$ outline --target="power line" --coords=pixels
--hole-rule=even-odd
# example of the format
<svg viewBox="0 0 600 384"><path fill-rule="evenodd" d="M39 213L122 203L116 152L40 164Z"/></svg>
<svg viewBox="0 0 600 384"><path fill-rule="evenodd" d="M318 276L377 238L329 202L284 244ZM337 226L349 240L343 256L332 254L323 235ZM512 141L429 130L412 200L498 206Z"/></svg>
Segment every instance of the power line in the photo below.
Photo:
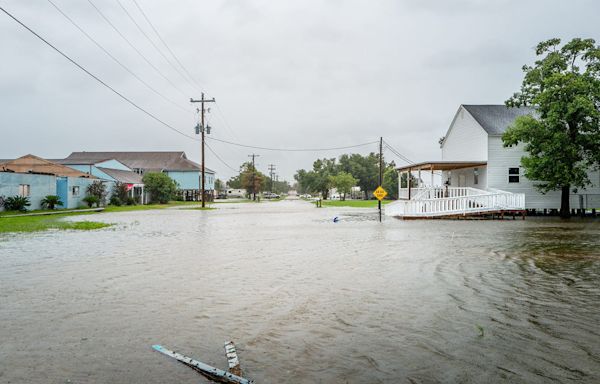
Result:
<svg viewBox="0 0 600 384"><path fill-rule="evenodd" d="M109 85L77 62L44 38L6 10L0 5L0 10L3 12L24 28L31 33L66 59L81 70L125 101L151 118L168 128L181 135L193 140L197 140L195 138L184 133L178 130L137 104Z"/></svg>
<svg viewBox="0 0 600 384"><path fill-rule="evenodd" d="M212 149L208 143L205 143L206 146L213 155L223 164L228 168L237 174L238 170L232 167L227 163Z"/></svg>
<svg viewBox="0 0 600 384"><path fill-rule="evenodd" d="M150 26L158 38L167 49L171 55L183 70L194 83L201 89L202 87L195 79L175 54L170 48L148 17L136 0L132 0L146 21Z"/></svg>
<svg viewBox="0 0 600 384"><path fill-rule="evenodd" d="M140 82L157 95L169 103L178 108L186 112L193 113L175 102L167 97L163 94L154 88L141 78L129 68L113 55L102 45L90 35L78 24L69 16L56 4L51 0L46 0L62 15L85 36L109 57L126 71L134 77Z"/></svg>
<svg viewBox="0 0 600 384"><path fill-rule="evenodd" d="M365 146L374 144L379 141L374 141L355 145L345 146L340 147L320 148L273 148L256 146L237 143L221 139L218 139L213 137L209 137L208 139L231 145L248 148L264 150L272 151L293 152L310 152L327 151L336 150L347 149Z"/></svg>
<svg viewBox="0 0 600 384"><path fill-rule="evenodd" d="M92 6L100 15L112 28L145 62L149 65L174 88L187 98L186 94L178 87L168 78L153 64L150 61L140 50L136 48L134 44L129 41L125 36L91 0L87 0Z"/></svg>
<svg viewBox="0 0 600 384"><path fill-rule="evenodd" d="M128 17L142 34L165 60L183 79L184 81L189 82L189 80L181 73L179 69L175 67L162 51L157 46L154 42L146 33L136 21L126 8L124 6L120 0L116 0L118 4Z"/></svg>

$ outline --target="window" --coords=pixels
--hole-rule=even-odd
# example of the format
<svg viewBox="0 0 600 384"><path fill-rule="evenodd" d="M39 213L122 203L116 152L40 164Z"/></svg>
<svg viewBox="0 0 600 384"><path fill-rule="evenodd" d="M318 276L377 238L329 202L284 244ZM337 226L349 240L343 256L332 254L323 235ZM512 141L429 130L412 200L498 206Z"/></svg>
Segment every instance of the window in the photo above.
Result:
<svg viewBox="0 0 600 384"><path fill-rule="evenodd" d="M474 184L477 185L479 180L478 181L479 172L478 168L474 168Z"/></svg>
<svg viewBox="0 0 600 384"><path fill-rule="evenodd" d="M19 195L23 197L27 197L30 196L30 185L26 184L20 184L19 187Z"/></svg>
<svg viewBox="0 0 600 384"><path fill-rule="evenodd" d="M509 183L519 183L519 175L520 171L518 167L514 168L509 168Z"/></svg>
<svg viewBox="0 0 600 384"><path fill-rule="evenodd" d="M80 191L80 187L78 186L73 186L72 189L72 195L75 196L79 196Z"/></svg>

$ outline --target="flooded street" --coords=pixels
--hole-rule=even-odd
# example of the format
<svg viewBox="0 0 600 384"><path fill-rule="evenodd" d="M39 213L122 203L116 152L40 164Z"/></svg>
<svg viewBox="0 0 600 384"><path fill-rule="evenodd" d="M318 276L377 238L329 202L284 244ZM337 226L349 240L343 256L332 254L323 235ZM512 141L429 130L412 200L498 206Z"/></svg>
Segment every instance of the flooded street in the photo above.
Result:
<svg viewBox="0 0 600 384"><path fill-rule="evenodd" d="M0 236L0 383L198 383L207 381L189 368L153 351L150 345L158 343L223 369L227 366L222 344L234 340L245 374L259 383L474 383L495 382L518 383L600 383L600 221L541 219L494 221L404 221L388 218L380 225L375 210L344 208L316 208L301 200L256 204L219 204L214 211L166 210L113 213L73 218L117 223L113 228L87 232L64 231Z"/></svg>

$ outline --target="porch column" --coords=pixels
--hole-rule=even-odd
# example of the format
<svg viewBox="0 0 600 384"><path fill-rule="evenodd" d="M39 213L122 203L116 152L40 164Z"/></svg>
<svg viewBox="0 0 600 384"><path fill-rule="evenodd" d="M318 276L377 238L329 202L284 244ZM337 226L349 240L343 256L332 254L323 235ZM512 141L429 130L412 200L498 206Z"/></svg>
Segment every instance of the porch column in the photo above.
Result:
<svg viewBox="0 0 600 384"><path fill-rule="evenodd" d="M431 170L431 186L433 189L434 185L434 169L432 165Z"/></svg>
<svg viewBox="0 0 600 384"><path fill-rule="evenodd" d="M409 167L407 176L408 194L408 200L411 200L411 173L412 169L410 168Z"/></svg>

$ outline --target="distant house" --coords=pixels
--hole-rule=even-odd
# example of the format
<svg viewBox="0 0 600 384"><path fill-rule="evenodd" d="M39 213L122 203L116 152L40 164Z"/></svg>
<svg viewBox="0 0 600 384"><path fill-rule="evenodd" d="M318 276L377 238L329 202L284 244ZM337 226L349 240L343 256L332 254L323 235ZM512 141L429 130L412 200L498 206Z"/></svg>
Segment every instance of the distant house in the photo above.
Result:
<svg viewBox="0 0 600 384"><path fill-rule="evenodd" d="M133 198L138 204L144 204L147 200L144 190L144 185L142 181L142 176L132 170L124 164L115 159L107 159L100 161L89 161L65 159L55 160L56 162L96 177L104 181L126 184L129 192L129 197Z"/></svg>
<svg viewBox="0 0 600 384"><path fill-rule="evenodd" d="M14 160L6 160L0 164L0 196L8 197L18 195L29 198L31 205L28 209L42 209L41 200L48 195L57 195L64 204L57 208L76 208L85 204L81 201L86 195L86 189L92 182L99 179L95 177L60 164L32 155L27 155Z"/></svg>
<svg viewBox="0 0 600 384"><path fill-rule="evenodd" d="M523 144L511 147L504 147L501 136L518 116L536 114L533 108L508 108L503 105L460 105L441 143L442 161L430 161L406 165L397 170L402 174L411 174L418 184L417 188L408 185L406 176L399 178L399 195L401 199L422 199L434 196L426 190L434 188L434 173L441 174L443 188L452 188L458 200L462 194L491 195L486 201L491 201L491 197L504 193L502 199L511 199L510 194L524 196L524 208L540 210L560 208L560 191L554 191L542 194L534 186L536 182L526 178L521 163L521 158L526 155ZM592 185L586 188L571 193L571 207L587 209L600 207L600 175L598 171L590 170L589 175ZM466 203L472 204L473 199L464 198ZM483 196L476 204L483 206ZM438 202L437 206L443 206L446 202Z"/></svg>
<svg viewBox="0 0 600 384"><path fill-rule="evenodd" d="M199 200L201 166L187 158L185 152L181 151L175 152L72 152L64 161L74 164L78 162L83 164L96 163L110 159L121 163L141 176L150 172L161 172L165 173L178 183L179 188L185 200ZM215 172L207 168L205 170L205 187L208 196L213 196L214 190Z"/></svg>

